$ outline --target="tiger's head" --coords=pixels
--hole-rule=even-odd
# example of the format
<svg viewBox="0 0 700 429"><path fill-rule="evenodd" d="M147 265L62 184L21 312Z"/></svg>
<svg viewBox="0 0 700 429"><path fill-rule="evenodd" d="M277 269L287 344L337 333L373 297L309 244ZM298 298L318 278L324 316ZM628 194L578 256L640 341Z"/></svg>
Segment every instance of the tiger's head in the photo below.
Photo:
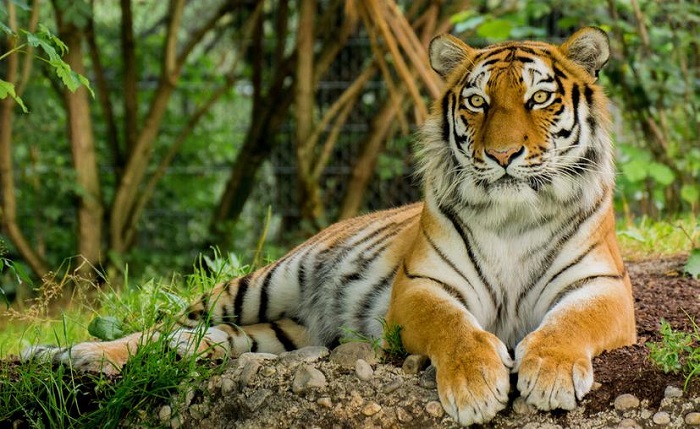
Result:
<svg viewBox="0 0 700 429"><path fill-rule="evenodd" d="M614 177L606 97L596 82L598 72L610 57L608 36L599 28L587 27L578 31L560 46L539 42L508 42L477 49L450 35L437 36L430 44L430 66L446 80L445 93L436 102L431 116L424 127L419 156L423 176L427 186L440 199L457 197L466 204L496 205L500 203L531 206L554 199L563 202L598 196L611 187Z"/></svg>

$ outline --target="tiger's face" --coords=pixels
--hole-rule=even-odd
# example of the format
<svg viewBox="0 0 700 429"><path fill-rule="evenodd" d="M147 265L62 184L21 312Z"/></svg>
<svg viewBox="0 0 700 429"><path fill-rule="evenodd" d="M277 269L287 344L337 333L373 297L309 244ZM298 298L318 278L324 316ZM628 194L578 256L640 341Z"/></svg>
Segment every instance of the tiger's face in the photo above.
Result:
<svg viewBox="0 0 700 429"><path fill-rule="evenodd" d="M512 42L477 50L450 36L438 37L431 45L431 65L446 79L447 89L437 105L428 131L439 135L439 140L430 135L428 146L443 145L442 149L432 148L447 158L439 162L451 164L448 182L470 202L525 202L529 204L547 197L563 200L579 197L583 187L590 187L590 182L612 181L612 163L607 132L607 101L602 91L595 83L597 72L608 59L608 37L598 29L586 29L569 45L556 46L539 42Z"/></svg>

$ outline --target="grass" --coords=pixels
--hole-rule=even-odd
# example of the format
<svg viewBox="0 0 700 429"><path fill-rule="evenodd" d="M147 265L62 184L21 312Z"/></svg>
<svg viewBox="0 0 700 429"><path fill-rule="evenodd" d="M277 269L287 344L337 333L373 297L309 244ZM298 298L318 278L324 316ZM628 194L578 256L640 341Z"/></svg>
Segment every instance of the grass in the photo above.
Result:
<svg viewBox="0 0 700 429"><path fill-rule="evenodd" d="M176 416L179 403L172 398L186 397L177 393L197 385L217 371L223 370L223 366L199 362L196 356L179 357L168 345L168 338L164 334L159 340L142 344L117 377L75 371L68 365L52 365L34 361L22 362L7 359L0 361L0 422L22 421L23 426L46 428L68 428L117 427L125 421L148 427L162 425L157 419L159 407L168 403ZM65 346L89 339L91 334L101 339L147 329L158 323L171 324L189 302L221 281L246 273L250 268L241 265L234 257L226 258L215 252L214 258L201 257L195 265L193 274L183 278L176 276L168 280L148 280L132 287L126 278L122 288L101 287L93 299L76 300L57 317L50 317L60 299L57 290L66 285L67 278L46 282L38 299L28 308L6 310L0 326L0 357L16 354L29 345L44 343Z"/></svg>
<svg viewBox="0 0 700 429"><path fill-rule="evenodd" d="M402 343L400 335L401 326L396 324L388 324L384 318L379 320L383 328L383 334L381 338L366 335L356 330L344 327L342 329L344 334L340 341L341 343L354 342L361 342L370 344L372 348L376 353L381 351L383 361L388 362L401 362L408 354Z"/></svg>
<svg viewBox="0 0 700 429"><path fill-rule="evenodd" d="M700 217L691 214L672 220L657 221L649 218L643 218L618 222L617 233L623 255L627 259L637 259L691 252L692 249L700 247Z"/></svg>
<svg viewBox="0 0 700 429"><path fill-rule="evenodd" d="M662 320L660 325L661 341L648 344L650 352L650 358L666 373L681 373L686 377L685 384L685 389L693 377L700 377L700 329L692 317L688 316L695 330L691 333L674 330L668 322Z"/></svg>

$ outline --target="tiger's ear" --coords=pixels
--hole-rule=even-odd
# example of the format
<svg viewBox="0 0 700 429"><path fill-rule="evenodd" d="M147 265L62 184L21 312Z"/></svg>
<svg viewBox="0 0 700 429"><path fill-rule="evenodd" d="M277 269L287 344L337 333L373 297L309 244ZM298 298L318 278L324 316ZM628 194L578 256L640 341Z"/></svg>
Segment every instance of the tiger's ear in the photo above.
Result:
<svg viewBox="0 0 700 429"><path fill-rule="evenodd" d="M609 39L607 35L602 29L595 27L585 27L577 31L564 42L559 48L566 57L585 69L591 75L597 79L598 73L608 61L610 50Z"/></svg>
<svg viewBox="0 0 700 429"><path fill-rule="evenodd" d="M449 34L443 34L432 39L429 46L429 56L431 67L439 74L444 77L450 74L453 70L473 53L475 50L459 39Z"/></svg>

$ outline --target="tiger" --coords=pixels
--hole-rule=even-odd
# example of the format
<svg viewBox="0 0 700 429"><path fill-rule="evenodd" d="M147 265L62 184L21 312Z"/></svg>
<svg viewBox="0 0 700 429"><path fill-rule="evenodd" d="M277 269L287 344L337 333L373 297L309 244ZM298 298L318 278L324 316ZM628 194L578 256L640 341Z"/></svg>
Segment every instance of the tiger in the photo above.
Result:
<svg viewBox="0 0 700 429"><path fill-rule="evenodd" d="M507 406L515 388L526 403L541 410L573 409L593 386L592 357L637 341L631 283L616 240L612 198L615 174L607 99L596 78L610 56L609 38L602 29L584 26L559 45L536 41L512 41L476 48L449 34L434 37L427 51L431 67L444 80L444 88L416 139L417 172L423 187L423 202L364 215L331 225L274 262L251 273L216 286L186 310L168 340L183 353L201 353L211 358L250 352L279 353L311 345L335 346L346 328L368 337L381 337L384 326L398 326L401 343L408 353L428 356L436 371L438 397L448 415L462 426L488 422ZM140 345L166 334L155 329L107 342L84 342L68 348L36 346L24 353L25 358L43 358L89 370L117 373ZM203 329L203 340L193 345L193 337Z"/></svg>

